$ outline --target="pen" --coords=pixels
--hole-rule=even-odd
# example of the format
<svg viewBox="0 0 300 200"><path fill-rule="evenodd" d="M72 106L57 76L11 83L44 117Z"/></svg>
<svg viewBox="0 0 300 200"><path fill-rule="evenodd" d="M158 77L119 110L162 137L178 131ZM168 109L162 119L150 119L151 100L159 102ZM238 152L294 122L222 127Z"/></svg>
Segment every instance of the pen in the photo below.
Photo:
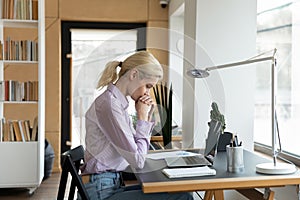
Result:
<svg viewBox="0 0 300 200"><path fill-rule="evenodd" d="M233 147L237 147L238 145L237 140L237 136L235 135L234 137L233 135L232 142Z"/></svg>
<svg viewBox="0 0 300 200"><path fill-rule="evenodd" d="M242 146L242 141L239 142L237 134L233 136L231 142L230 143L230 147L235 147Z"/></svg>
<svg viewBox="0 0 300 200"><path fill-rule="evenodd" d="M239 143L238 142L238 138L236 134L235 137L235 146L237 147Z"/></svg>

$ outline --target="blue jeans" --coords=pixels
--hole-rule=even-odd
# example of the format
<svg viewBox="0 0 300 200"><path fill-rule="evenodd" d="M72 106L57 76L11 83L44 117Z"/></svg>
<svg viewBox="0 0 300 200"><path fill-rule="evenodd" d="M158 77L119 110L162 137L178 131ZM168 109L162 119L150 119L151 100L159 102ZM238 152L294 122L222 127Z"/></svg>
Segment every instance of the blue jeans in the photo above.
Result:
<svg viewBox="0 0 300 200"><path fill-rule="evenodd" d="M156 199L165 200L194 200L191 194L186 192L178 193L159 193L147 194L143 193L140 186L134 187L126 187L122 186L122 182L121 180L120 173L116 172L106 172L98 174L94 174L90 176L90 182L85 185L88 195L91 200L131 200L158 200ZM78 194L78 200L81 200L79 193Z"/></svg>

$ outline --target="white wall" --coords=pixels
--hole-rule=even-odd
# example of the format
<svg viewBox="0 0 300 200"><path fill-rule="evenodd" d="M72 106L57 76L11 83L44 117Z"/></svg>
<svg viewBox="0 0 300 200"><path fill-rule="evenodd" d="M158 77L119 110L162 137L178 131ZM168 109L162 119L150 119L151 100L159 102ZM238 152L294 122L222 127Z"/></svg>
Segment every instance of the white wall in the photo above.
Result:
<svg viewBox="0 0 300 200"><path fill-rule="evenodd" d="M249 0L245 1L235 0L228 0L224 1L212 0L208 1L204 0L197 0L197 20L196 33L197 49L196 66L202 66L224 64L250 58L255 55L256 43L256 1ZM211 72L211 76L207 78L196 81L196 96L199 97L198 104L199 122L200 132L197 134L205 133L207 128L206 124L209 118L210 103L215 100L219 105L220 110L224 114L226 122L226 130L239 134L240 140L244 140L245 148L253 150L253 134L254 102L255 70L255 65L249 66L240 66L233 68L220 70Z"/></svg>
<svg viewBox="0 0 300 200"><path fill-rule="evenodd" d="M175 13L175 9L181 7L177 5L184 4L184 44L183 89L183 102L182 113L183 143L185 147L191 146L198 147L203 147L208 127L210 106L213 100L217 102L221 111L225 116L227 126L226 130L239 134L240 140L244 140L245 148L249 150L253 150L253 131L254 97L255 67L250 65L211 72L211 76L205 79L194 79L190 78L185 75L186 70L193 68L201 68L205 66L209 66L234 62L249 58L255 55L256 25L256 1L249 0L245 1L233 0L220 1L214 0L209 1L203 0L197 0L181 1L173 0L170 5L170 14Z"/></svg>

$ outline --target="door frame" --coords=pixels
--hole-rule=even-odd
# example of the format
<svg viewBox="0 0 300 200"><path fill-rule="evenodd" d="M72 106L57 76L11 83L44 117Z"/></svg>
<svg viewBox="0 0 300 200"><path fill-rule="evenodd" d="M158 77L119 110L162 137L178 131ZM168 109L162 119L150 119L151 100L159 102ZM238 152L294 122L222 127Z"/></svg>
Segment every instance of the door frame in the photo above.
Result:
<svg viewBox="0 0 300 200"><path fill-rule="evenodd" d="M112 22L114 23L106 22L100 22L66 21L62 21L61 24L61 152L64 152L70 149L70 145L66 144L71 140L71 117L72 113L71 104L72 100L71 89L72 80L71 73L71 59L68 55L72 52L71 45L71 29L107 29L124 30L137 29L137 51L142 50L146 50L146 23L120 23Z"/></svg>

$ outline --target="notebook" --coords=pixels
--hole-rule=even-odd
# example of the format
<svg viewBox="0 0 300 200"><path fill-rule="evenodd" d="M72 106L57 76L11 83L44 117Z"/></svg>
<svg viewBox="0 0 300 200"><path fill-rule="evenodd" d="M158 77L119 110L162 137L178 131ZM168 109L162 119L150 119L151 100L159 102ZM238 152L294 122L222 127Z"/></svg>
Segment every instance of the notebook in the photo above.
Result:
<svg viewBox="0 0 300 200"><path fill-rule="evenodd" d="M221 128L221 122L215 120L211 120L210 123L208 134L206 141L206 145L204 153L204 155L199 154L197 155L181 157L166 157L165 160L167 164L168 167L172 168L177 167L175 168L182 167L188 167L207 166L211 166L213 163L213 159L215 155L216 150Z"/></svg>
<svg viewBox="0 0 300 200"><path fill-rule="evenodd" d="M209 166L206 166L202 167L186 168L182 168L164 169L162 171L163 173L170 178L190 177L199 176L205 176L216 175L216 170L208 167Z"/></svg>

